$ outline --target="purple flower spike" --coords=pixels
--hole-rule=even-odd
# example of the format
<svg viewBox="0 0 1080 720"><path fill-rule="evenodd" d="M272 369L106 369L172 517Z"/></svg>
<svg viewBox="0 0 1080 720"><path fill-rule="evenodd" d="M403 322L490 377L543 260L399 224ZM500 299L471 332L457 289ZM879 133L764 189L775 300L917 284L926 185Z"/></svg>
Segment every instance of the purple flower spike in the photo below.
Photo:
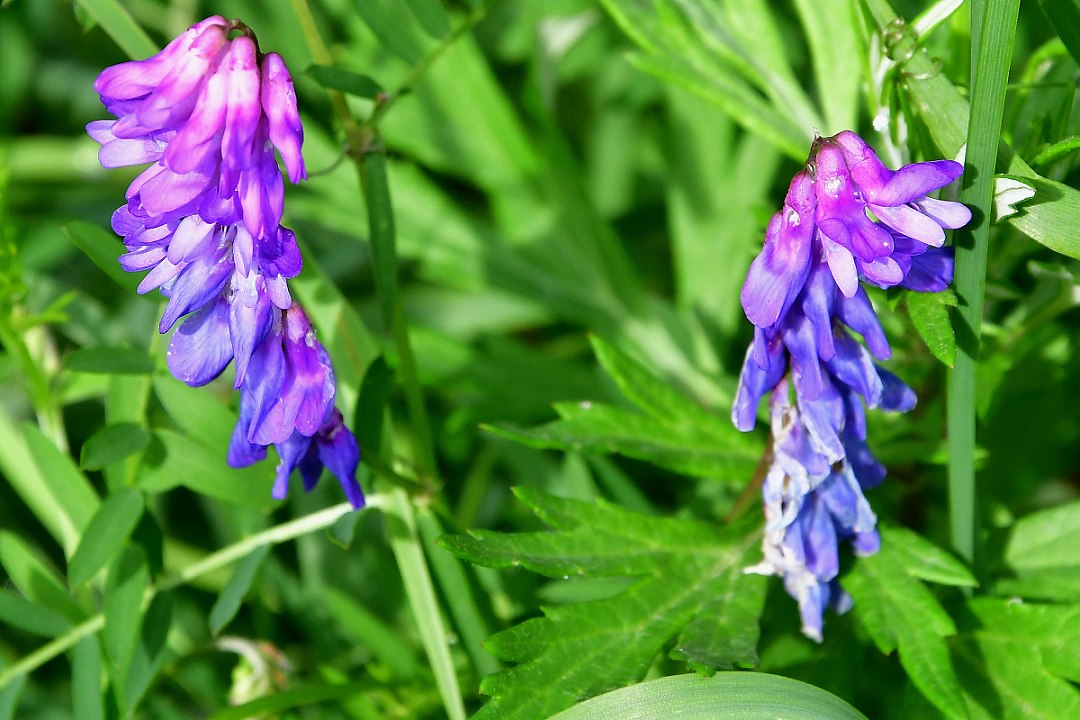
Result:
<svg viewBox="0 0 1080 720"><path fill-rule="evenodd" d="M740 296L748 319L754 324L754 339L746 354L732 411L732 422L743 432L754 428L760 399L771 393L772 455L763 488L766 525L762 563L746 571L782 576L787 590L798 602L804 634L820 642L825 608L845 612L853 603L837 582L840 543L849 542L855 555L871 555L881 546L874 515L862 491L883 481L886 470L874 457L867 443L866 407L905 413L916 405L915 393L894 375L874 363L892 354L874 308L860 281L886 288L896 285L919 291L943 291L952 279L952 250L940 247L946 230L968 223L971 213L961 204L928 198L926 194L956 180L963 167L950 161L933 161L889 171L859 137L846 131L834 137L815 140L806 168L794 177L782 208L768 224L763 251L752 263Z"/></svg>
<svg viewBox="0 0 1080 720"><path fill-rule="evenodd" d="M126 251L118 260L127 272L148 271L138 287L140 294L157 288L169 299L158 328L163 334L177 325L168 349L168 367L177 378L194 387L212 382L235 357L235 387L241 390L239 418L228 451L228 464L240 468L265 458L268 445L276 444L282 461L272 495L283 498L291 470L299 467L309 490L325 465L338 477L350 503L359 508L365 501L355 478L360 450L333 403L336 395L334 370L304 311L294 303L286 281L299 274L303 263L294 233L280 224L284 208L284 185L274 152L276 146L293 183L307 177L301 152L303 133L290 74L279 54L262 55L250 27L215 16L195 24L154 57L107 68L94 84L105 106L117 119L90 122L86 132L102 146L98 156L103 167L150 164L126 190L126 203L113 214L112 229L123 238Z"/></svg>

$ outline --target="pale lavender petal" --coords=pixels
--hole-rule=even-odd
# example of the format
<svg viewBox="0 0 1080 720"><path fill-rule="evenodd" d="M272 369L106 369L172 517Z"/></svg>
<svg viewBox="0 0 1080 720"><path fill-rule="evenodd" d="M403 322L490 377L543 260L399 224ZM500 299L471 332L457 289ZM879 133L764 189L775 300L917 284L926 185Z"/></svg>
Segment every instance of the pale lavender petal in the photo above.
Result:
<svg viewBox="0 0 1080 720"><path fill-rule="evenodd" d="M940 247L945 241L944 231L940 225L929 217L911 207L904 205L893 207L882 206L871 204L870 208L883 223L898 232L920 242L933 247Z"/></svg>
<svg viewBox="0 0 1080 720"><path fill-rule="evenodd" d="M945 201L924 197L911 202L912 204L942 227L948 229L955 229L965 226L971 219L971 211L964 203Z"/></svg>
<svg viewBox="0 0 1080 720"><path fill-rule="evenodd" d="M170 371L178 379L191 386L202 386L219 376L233 356L229 327L229 303L221 296L216 302L208 304L194 313L182 323L171 339L167 354L167 360Z"/></svg>

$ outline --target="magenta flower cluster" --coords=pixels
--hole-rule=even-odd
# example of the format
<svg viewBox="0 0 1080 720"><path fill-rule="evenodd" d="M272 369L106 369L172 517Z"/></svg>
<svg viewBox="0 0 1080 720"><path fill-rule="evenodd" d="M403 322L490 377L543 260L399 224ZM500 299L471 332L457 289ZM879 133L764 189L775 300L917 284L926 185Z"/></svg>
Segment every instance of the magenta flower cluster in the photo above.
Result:
<svg viewBox="0 0 1080 720"><path fill-rule="evenodd" d="M833 137L816 139L805 168L792 179L782 210L773 216L766 231L764 248L751 266L740 297L747 317L755 325L754 338L746 356L732 413L733 423L742 431L754 429L759 401L769 393L773 455L763 486L766 521L763 562L749 571L782 576L788 592L798 601L805 635L820 641L825 607L844 612L852 602L838 584L840 542L849 542L857 555L873 554L880 546L875 517L863 492L884 480L885 472L867 446L865 407L905 413L916 405L915 392L874 361L887 359L892 351L861 281L884 288L894 286L929 292L944 290L952 280L952 250L942 247L946 230L961 227L972 218L963 204L928 198L928 194L956 180L962 172L961 164L946 160L910 164L896 171L887 169L860 136L847 130Z"/></svg>
<svg viewBox="0 0 1080 720"><path fill-rule="evenodd" d="M118 119L91 122L86 130L101 146L98 159L107 168L151 163L128 187L125 204L114 213L111 225L127 247L119 262L127 272L149 271L138 287L140 294L156 289L169 298L158 328L164 334L180 322L168 345L168 367L174 376L192 386L202 386L219 376L230 362L235 362L235 386L241 392L240 415L228 452L228 464L239 468L265 458L268 445L275 445L280 459L272 496L284 499L292 471L299 468L306 490L317 482L324 466L336 475L351 505L360 507L365 502L356 478L360 449L335 406L336 384L331 362L302 308L290 296L287 280L299 274L302 263L294 232L281 225L285 190L275 148L294 184L307 177L301 151L303 133L291 77L280 55L261 53L253 33L242 23L214 16L195 24L155 56L106 68L94 85L108 111Z"/></svg>

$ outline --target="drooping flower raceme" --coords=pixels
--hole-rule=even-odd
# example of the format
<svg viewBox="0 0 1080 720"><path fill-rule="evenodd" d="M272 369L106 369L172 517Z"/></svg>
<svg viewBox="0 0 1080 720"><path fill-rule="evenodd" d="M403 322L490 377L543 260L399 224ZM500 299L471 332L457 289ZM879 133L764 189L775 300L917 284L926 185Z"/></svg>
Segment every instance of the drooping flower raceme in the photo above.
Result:
<svg viewBox="0 0 1080 720"><path fill-rule="evenodd" d="M243 23L213 16L194 25L155 56L106 68L94 84L105 106L117 119L90 122L86 130L100 144L99 161L108 168L151 163L128 187L125 204L114 213L111 225L127 247L119 262L127 272L148 271L138 288L141 294L158 288L168 299L158 330L166 334L179 322L168 347L168 365L173 375L191 386L202 386L219 376L230 362L235 362L235 387L241 391L241 413L228 453L228 463L238 468L262 459L272 443L280 458L273 496L284 498L292 470L300 469L306 490L314 486L324 466L336 475L354 508L365 502L355 477L359 459L358 445L335 406L335 379L329 356L317 339L307 316L291 296L286 281L301 272L302 260L293 231L281 225L285 189L275 148L294 184L307 177L301 151L303 136L291 77L280 55L261 53L253 33Z"/></svg>
<svg viewBox="0 0 1080 720"><path fill-rule="evenodd" d="M962 165L946 160L912 164L895 171L888 170L861 138L847 130L833 137L816 139L805 168L792 179L783 207L769 222L763 249L751 266L740 297L747 317L755 325L753 342L747 352L732 413L733 423L742 431L754 429L760 399L771 393L771 461L762 487L766 519L763 562L747 571L781 575L789 593L799 602L804 634L819 641L822 636L822 614L827 606L843 613L852 603L838 583L840 541L849 542L856 554L873 554L880 545L875 518L863 491L882 482L886 472L870 452L867 442L865 407L905 413L916 405L915 393L874 361L887 359L892 351L860 280L883 288L897 285L918 291L942 291L952 280L952 250L942 247L945 229L960 228L970 220L970 212L963 204L928 198L928 194L960 177Z"/></svg>

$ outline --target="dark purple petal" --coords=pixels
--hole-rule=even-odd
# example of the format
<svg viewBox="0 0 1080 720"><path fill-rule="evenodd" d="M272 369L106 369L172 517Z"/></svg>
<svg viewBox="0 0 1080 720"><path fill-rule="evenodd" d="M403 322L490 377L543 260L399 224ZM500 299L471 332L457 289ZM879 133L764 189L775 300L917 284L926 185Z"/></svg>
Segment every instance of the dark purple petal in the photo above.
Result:
<svg viewBox="0 0 1080 720"><path fill-rule="evenodd" d="M782 378L787 366L781 338L777 335L770 338L758 327L755 331L755 341L747 350L732 410L732 422L740 431L748 431L753 429L756 423L757 408L762 397L772 389ZM755 352L756 345L760 345L760 351Z"/></svg>
<svg viewBox="0 0 1080 720"><path fill-rule="evenodd" d="M204 385L219 376L233 356L229 327L229 304L223 296L216 301L201 308L185 320L171 338L167 354L167 360L170 371L178 379L191 386Z"/></svg>
<svg viewBox="0 0 1080 720"><path fill-rule="evenodd" d="M319 460L333 474L337 477L347 499L355 510L365 505L364 497L356 477L360 456L359 446L353 434L344 424L340 412L335 409L316 437Z"/></svg>
<svg viewBox="0 0 1080 720"><path fill-rule="evenodd" d="M883 384L883 392L880 404L882 410L896 412L907 412L914 408L917 402L917 397L913 390L893 374L883 368L878 367L878 372Z"/></svg>
<svg viewBox="0 0 1080 720"><path fill-rule="evenodd" d="M880 361L891 357L891 349L876 313L865 291L861 287L853 297L840 300L836 306L836 315L845 324L864 338L872 354Z"/></svg>
<svg viewBox="0 0 1080 720"><path fill-rule="evenodd" d="M911 258L911 266L908 273L900 285L908 289L923 292L939 292L944 290L952 283L954 262L953 257L953 248L948 248L933 249L929 252Z"/></svg>

